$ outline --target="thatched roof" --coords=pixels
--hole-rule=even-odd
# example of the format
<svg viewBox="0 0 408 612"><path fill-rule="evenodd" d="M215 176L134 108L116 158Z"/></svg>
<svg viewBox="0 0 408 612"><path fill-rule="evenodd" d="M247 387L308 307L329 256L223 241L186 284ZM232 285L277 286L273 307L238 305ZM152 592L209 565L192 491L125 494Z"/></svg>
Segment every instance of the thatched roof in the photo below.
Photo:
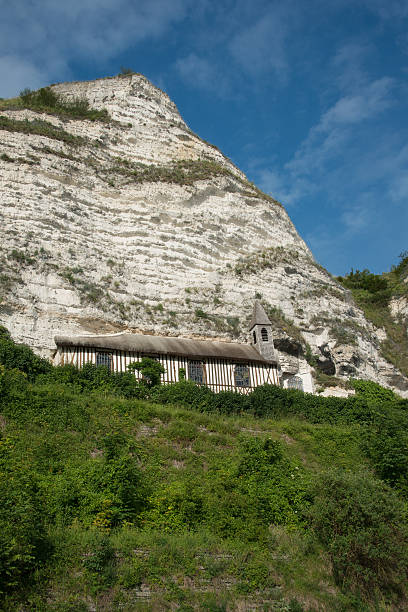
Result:
<svg viewBox="0 0 408 612"><path fill-rule="evenodd" d="M116 350L154 355L170 355L187 357L191 359L216 358L237 361L267 363L276 363L276 361L265 360L253 346L238 343L195 340L184 338L120 333L119 334L88 336L56 336L54 340L57 346L86 347L99 349Z"/></svg>

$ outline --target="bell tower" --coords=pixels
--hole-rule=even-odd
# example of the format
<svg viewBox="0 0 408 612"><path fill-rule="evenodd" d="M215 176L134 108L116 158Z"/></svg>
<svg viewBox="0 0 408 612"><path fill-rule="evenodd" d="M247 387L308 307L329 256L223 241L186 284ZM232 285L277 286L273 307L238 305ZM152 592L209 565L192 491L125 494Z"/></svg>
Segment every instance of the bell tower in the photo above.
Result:
<svg viewBox="0 0 408 612"><path fill-rule="evenodd" d="M263 307L260 302L256 299L254 306L252 318L249 329L250 337L250 342L253 347L256 348L262 357L267 360L274 360L277 358L275 351L272 334L272 325Z"/></svg>

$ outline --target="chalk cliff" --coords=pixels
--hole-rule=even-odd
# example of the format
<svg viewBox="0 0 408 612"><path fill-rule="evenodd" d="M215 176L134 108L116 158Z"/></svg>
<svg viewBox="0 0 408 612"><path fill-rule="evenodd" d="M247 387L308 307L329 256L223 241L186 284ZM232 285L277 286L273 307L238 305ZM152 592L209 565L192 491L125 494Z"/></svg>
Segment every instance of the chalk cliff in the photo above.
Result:
<svg viewBox="0 0 408 612"><path fill-rule="evenodd" d="M255 297L262 301L275 326L275 344L286 372L308 371L310 362L328 375L364 377L397 388L402 395L408 395L408 381L381 356L382 332L369 323L348 292L317 263L281 205L258 190L217 148L203 141L186 126L172 100L140 74L52 86L65 100L85 97L93 108L108 110L110 121L92 121L58 116L25 109L0 110L1 241L0 322L8 327L16 340L28 343L46 356L54 350L54 334L108 333L122 330L169 335L245 340Z"/></svg>

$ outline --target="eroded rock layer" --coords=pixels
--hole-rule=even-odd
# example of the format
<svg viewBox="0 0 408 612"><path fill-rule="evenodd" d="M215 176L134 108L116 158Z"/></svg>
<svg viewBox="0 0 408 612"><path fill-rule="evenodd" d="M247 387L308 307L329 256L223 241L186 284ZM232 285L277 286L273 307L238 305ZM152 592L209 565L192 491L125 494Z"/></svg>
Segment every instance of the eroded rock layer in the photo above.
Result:
<svg viewBox="0 0 408 612"><path fill-rule="evenodd" d="M107 333L124 330L169 335L247 340L247 327L255 297L262 300L276 327L275 342L286 371L309 368L306 357L316 368L330 376L369 378L398 389L403 395L408 393L408 381L380 355L381 333L368 322L353 302L351 295L317 264L281 205L258 190L222 153L189 130L171 100L144 77L136 74L88 82L68 83L52 86L66 101L85 96L93 108L107 108L111 121L80 120L27 110L1 110L0 170L1 192L1 322L11 330L14 338L29 344L45 355L53 353L55 334Z"/></svg>

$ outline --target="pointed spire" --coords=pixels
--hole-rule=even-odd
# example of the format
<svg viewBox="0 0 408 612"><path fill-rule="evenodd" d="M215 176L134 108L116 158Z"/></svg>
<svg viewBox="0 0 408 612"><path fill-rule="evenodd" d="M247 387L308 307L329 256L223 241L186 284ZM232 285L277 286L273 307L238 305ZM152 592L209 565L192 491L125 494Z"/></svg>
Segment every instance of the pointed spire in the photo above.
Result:
<svg viewBox="0 0 408 612"><path fill-rule="evenodd" d="M254 304L253 313L249 329L250 331L256 325L272 325L263 307L257 299Z"/></svg>

